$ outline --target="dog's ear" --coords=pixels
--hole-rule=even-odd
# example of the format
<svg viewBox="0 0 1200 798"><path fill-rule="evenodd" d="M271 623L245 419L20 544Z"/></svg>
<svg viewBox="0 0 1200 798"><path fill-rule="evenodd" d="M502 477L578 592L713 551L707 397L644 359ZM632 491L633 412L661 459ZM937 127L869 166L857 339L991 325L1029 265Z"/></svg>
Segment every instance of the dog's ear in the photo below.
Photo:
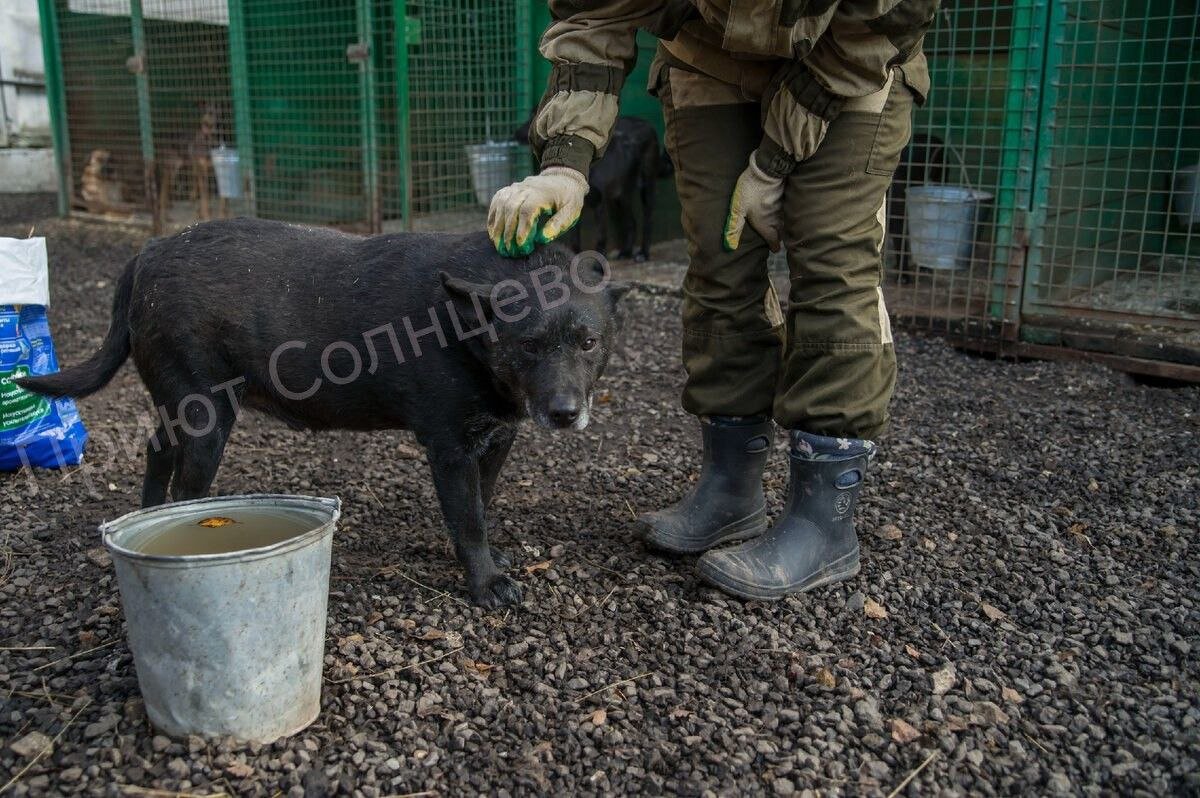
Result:
<svg viewBox="0 0 1200 798"><path fill-rule="evenodd" d="M479 309L483 312L484 320L490 319L493 314L491 300L493 286L487 284L470 281L453 276L444 271L440 271L439 276L444 289L448 295L454 302L460 314L465 319L479 318Z"/></svg>

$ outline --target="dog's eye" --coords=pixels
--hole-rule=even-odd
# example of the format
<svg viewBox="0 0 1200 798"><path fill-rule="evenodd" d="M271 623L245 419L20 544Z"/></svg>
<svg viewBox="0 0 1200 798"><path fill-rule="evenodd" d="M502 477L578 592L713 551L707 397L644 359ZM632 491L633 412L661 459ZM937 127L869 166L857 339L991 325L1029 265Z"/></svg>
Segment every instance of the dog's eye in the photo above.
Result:
<svg viewBox="0 0 1200 798"><path fill-rule="evenodd" d="M596 348L598 344L598 340L594 337L587 337L582 343L581 347L583 351L590 351Z"/></svg>
<svg viewBox="0 0 1200 798"><path fill-rule="evenodd" d="M537 343L532 340L522 341L521 347L523 351L529 354L536 354L537 350Z"/></svg>

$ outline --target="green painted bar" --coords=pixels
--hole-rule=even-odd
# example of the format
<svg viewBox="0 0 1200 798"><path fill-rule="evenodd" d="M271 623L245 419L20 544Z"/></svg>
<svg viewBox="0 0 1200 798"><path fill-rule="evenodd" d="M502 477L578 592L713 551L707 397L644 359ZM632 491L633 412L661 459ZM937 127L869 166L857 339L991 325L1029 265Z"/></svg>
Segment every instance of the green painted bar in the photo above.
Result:
<svg viewBox="0 0 1200 798"><path fill-rule="evenodd" d="M70 141L61 56L61 42L59 32L58 19L53 0L39 0L45 78L52 129L52 135L58 169L58 210L60 217L69 214L72 183Z"/></svg>

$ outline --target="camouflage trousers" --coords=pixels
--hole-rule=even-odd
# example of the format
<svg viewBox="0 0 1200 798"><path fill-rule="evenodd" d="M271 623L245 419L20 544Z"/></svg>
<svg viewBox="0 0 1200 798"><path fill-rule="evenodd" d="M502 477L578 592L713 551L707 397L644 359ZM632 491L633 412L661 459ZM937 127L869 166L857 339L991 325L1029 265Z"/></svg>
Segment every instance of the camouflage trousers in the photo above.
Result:
<svg viewBox="0 0 1200 798"><path fill-rule="evenodd" d="M784 237L791 280L785 317L768 275L766 242L747 225L737 251L724 251L720 239L734 185L762 138L761 111L754 89L727 83L655 59L651 82L662 102L666 124L666 145L673 160L690 260L684 284L683 359L688 378L683 393L683 408L695 415L772 415L781 426L828 436L876 438L884 431L896 377L896 359L881 287L887 190L911 131L912 96L899 70L879 94L851 100L834 120L815 154L799 165L786 180Z"/></svg>

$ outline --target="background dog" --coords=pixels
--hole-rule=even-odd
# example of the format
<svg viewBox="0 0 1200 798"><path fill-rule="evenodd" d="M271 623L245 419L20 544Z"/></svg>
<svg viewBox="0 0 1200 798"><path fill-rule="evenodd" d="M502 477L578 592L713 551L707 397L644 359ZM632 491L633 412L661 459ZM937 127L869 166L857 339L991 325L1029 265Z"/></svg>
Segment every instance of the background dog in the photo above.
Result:
<svg viewBox="0 0 1200 798"><path fill-rule="evenodd" d="M122 186L113 169L111 151L99 147L91 152L80 178L80 196L88 212L97 214L114 213L128 214L134 210L134 206L124 200Z"/></svg>
<svg viewBox="0 0 1200 798"><path fill-rule="evenodd" d="M218 143L217 133L219 116L216 104L209 101L201 101L197 107L196 126L169 140L160 150L158 195L161 218L167 220L178 176L186 167L191 179L191 196L198 201L198 218L202 220L210 219L209 192L212 170L211 151Z"/></svg>
<svg viewBox="0 0 1200 798"><path fill-rule="evenodd" d="M633 258L639 262L648 259L657 179L673 175L673 166L669 158L660 147L656 131L647 121L633 117L618 117L606 150L591 166L588 177L590 191L585 199L585 206L591 209L598 236L594 250L608 255L608 226L610 218L616 223L617 258ZM635 254L634 247L638 231L634 208L635 198L641 198L641 246ZM577 224L567 238L577 252L582 251L581 226ZM514 133L513 139L524 144L529 144L530 120Z"/></svg>
<svg viewBox="0 0 1200 798"><path fill-rule="evenodd" d="M618 325L617 304L627 287L607 283L603 264L580 264L564 246L546 246L524 259L500 258L484 233L462 235L409 233L364 237L261 220L240 219L199 224L173 237L153 240L127 266L117 284L111 324L100 350L88 361L59 373L20 381L22 387L49 396L85 396L105 386L130 353L163 421L148 443L142 505L187 499L207 496L240 408L249 407L276 416L298 429L410 429L427 451L441 507L473 601L487 608L518 603L520 586L500 571L509 561L489 546L484 513L522 418L553 429L582 429L588 422L594 385L609 359Z"/></svg>

